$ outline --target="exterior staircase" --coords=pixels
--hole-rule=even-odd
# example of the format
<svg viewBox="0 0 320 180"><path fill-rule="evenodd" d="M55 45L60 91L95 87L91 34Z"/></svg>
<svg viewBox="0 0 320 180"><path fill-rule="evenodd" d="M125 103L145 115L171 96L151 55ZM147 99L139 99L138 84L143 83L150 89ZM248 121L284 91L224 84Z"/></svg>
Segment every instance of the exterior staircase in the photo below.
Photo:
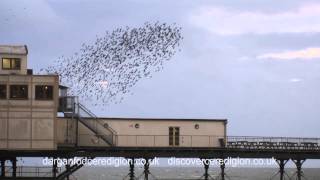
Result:
<svg viewBox="0 0 320 180"><path fill-rule="evenodd" d="M100 138L109 145L112 146L116 145L116 131L111 128L108 124L104 124L99 120L97 116L84 106L81 104L79 103L75 105L78 107L78 112L77 117L79 121L80 122L93 132L94 132L96 136Z"/></svg>
<svg viewBox="0 0 320 180"><path fill-rule="evenodd" d="M66 96L64 97L60 97L59 108L59 112L63 112L65 117L71 117L75 119L86 127L95 134L96 137L100 138L106 143L110 146L115 146L116 144L116 136L117 134L115 130L111 128L108 124L104 123L93 113L87 108L78 101L78 97L74 96Z"/></svg>

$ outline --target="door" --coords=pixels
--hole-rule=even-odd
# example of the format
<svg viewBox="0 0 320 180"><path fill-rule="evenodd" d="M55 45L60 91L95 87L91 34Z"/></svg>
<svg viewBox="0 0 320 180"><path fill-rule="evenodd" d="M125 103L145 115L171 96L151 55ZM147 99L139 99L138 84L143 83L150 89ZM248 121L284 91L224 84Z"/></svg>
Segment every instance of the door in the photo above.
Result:
<svg viewBox="0 0 320 180"><path fill-rule="evenodd" d="M169 146L179 146L180 142L180 127L169 127Z"/></svg>

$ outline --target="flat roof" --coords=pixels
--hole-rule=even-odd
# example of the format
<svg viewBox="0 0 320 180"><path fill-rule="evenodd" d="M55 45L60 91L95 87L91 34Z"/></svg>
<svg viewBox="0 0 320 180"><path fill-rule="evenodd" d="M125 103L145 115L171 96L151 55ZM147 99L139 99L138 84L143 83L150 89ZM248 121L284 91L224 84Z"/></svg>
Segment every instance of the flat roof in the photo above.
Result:
<svg viewBox="0 0 320 180"><path fill-rule="evenodd" d="M28 76L43 77L56 77L60 75L57 74L29 74L31 75L27 74L0 74L0 76Z"/></svg>
<svg viewBox="0 0 320 180"><path fill-rule="evenodd" d="M28 49L26 45L0 45L0 54L8 54L23 55L27 55L28 53Z"/></svg>
<svg viewBox="0 0 320 180"><path fill-rule="evenodd" d="M131 118L111 117L98 117L98 119L105 120L129 120L146 121L150 120L159 121L210 121L219 122L223 122L227 123L227 119L204 119L188 118L135 118ZM67 117L56 117L59 118L69 118ZM87 119L93 119L91 118L87 117L89 118Z"/></svg>

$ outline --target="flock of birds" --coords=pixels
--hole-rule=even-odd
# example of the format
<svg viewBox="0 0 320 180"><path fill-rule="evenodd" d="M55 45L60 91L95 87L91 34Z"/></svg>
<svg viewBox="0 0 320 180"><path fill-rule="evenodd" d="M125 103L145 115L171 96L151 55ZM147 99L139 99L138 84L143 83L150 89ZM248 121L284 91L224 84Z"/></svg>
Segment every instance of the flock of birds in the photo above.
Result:
<svg viewBox="0 0 320 180"><path fill-rule="evenodd" d="M93 45L83 44L79 52L68 58L64 57L59 58L53 65L41 70L41 72L50 73L57 73L60 77L60 82L70 88L69 93L79 96L81 99L92 102L93 105L107 105L111 103L118 103L122 101L125 94L129 93L131 88L141 79L147 77L151 77L152 73L162 70L165 62L171 59L179 49L180 43L183 38L181 34L181 28L174 24L169 25L165 23L145 23L142 27L134 28L118 28L110 32L107 31L103 37L98 37Z"/></svg>

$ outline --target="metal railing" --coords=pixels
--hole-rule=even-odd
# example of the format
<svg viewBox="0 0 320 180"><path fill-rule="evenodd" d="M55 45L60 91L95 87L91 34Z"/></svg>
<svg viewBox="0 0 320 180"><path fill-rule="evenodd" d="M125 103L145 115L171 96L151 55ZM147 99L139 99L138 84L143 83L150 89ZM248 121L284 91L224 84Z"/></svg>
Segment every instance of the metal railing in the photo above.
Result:
<svg viewBox="0 0 320 180"><path fill-rule="evenodd" d="M91 119L89 118L94 118L96 120L97 124L101 124L99 125L103 126L108 129L111 131L112 131L112 133L116 135L117 133L112 127L108 126L106 127L106 124L104 124L100 121L99 121L97 116L84 106L82 104L78 103L79 107L85 112L90 115L88 116L90 117L86 117L88 118ZM83 116L83 118L87 118L84 116Z"/></svg>
<svg viewBox="0 0 320 180"><path fill-rule="evenodd" d="M117 142L117 147L219 147L224 146L220 143L224 142L224 137L219 136L197 135L180 135L176 140L180 141L177 143L170 142L170 138L171 139L175 138L168 135L113 135ZM99 135L85 134L79 134L79 146L93 146L92 145L100 146L104 144L103 139L100 138Z"/></svg>
<svg viewBox="0 0 320 180"><path fill-rule="evenodd" d="M254 149L267 149L294 150L320 150L320 138L312 138L290 137L270 137L248 136L228 136L227 139L227 144L226 144L228 148Z"/></svg>
<svg viewBox="0 0 320 180"><path fill-rule="evenodd" d="M174 143L170 142L170 138L175 138L168 135L115 135L114 138L117 139L117 146L120 147L187 147L205 147L212 148L247 149L264 149L287 150L320 150L320 138L305 138L283 137L264 137L242 136L229 136L226 138L223 136L197 135L180 135L176 140L180 141L177 144L173 145ZM100 147L103 143L103 140L99 138L99 136L87 134L79 134L79 138L81 142L80 145L85 146L92 143Z"/></svg>
<svg viewBox="0 0 320 180"><path fill-rule="evenodd" d="M111 146L115 146L117 141L116 140L115 135L117 134L115 130L111 128L108 124L104 124L101 122L100 121L96 115L94 114L84 106L81 104L79 103L75 105L78 107L78 118L81 123L82 123L94 132L96 136L98 136ZM81 137L77 138L80 139L80 138Z"/></svg>
<svg viewBox="0 0 320 180"><path fill-rule="evenodd" d="M17 166L16 172L16 176L19 177L52 177L53 175L52 167L46 166ZM5 167L6 171L6 175L10 177L10 175L12 175L13 168L11 166L7 166ZM58 172L61 172L61 168L59 167L57 168Z"/></svg>

